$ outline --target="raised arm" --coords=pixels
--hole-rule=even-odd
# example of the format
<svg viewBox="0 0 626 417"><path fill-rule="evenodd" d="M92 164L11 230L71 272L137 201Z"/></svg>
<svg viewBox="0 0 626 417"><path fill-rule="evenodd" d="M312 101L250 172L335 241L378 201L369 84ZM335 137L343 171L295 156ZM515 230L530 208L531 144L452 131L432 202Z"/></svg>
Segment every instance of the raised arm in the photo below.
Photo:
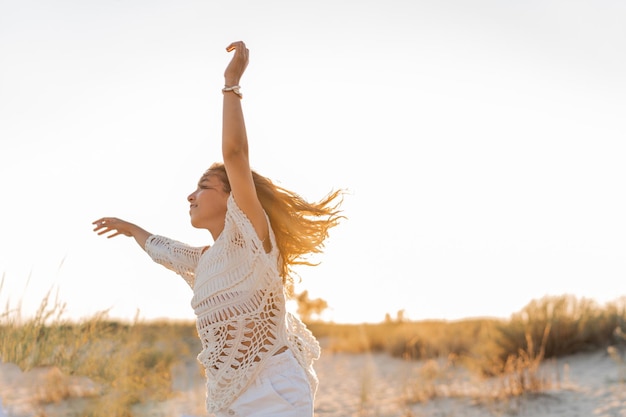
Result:
<svg viewBox="0 0 626 417"><path fill-rule="evenodd" d="M248 64L248 50L243 42L234 42L227 47L228 52L234 51L234 55L225 71L225 88L223 102L222 150L224 164L226 169L234 199L251 222L258 236L264 243L266 252L270 250L269 235L269 227L261 204L257 196L250 167L247 136L241 102L241 97L238 93L238 89L233 90L229 87L238 87L241 78Z"/></svg>

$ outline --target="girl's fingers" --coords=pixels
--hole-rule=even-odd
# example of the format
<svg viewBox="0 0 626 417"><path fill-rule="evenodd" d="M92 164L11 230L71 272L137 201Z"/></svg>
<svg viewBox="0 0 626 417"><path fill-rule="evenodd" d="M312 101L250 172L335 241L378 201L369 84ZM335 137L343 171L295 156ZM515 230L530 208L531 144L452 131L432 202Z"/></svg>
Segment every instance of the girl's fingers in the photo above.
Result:
<svg viewBox="0 0 626 417"><path fill-rule="evenodd" d="M97 220L91 223L95 225L96 225L99 227L104 227L104 225L110 222L110 219L108 218L101 218Z"/></svg>
<svg viewBox="0 0 626 417"><path fill-rule="evenodd" d="M227 52L230 52L234 50L243 52L245 49L247 52L247 48L245 48L245 46L244 42L240 41L235 41L237 42L233 42L226 48Z"/></svg>
<svg viewBox="0 0 626 417"><path fill-rule="evenodd" d="M131 235L119 229L119 221L115 218L110 218L104 217L91 223L97 226L92 230L99 235L103 235L111 232L115 232L112 234L107 236L107 238L111 238L122 234L129 236ZM118 226L115 226L116 223ZM123 229L123 223L122 226Z"/></svg>

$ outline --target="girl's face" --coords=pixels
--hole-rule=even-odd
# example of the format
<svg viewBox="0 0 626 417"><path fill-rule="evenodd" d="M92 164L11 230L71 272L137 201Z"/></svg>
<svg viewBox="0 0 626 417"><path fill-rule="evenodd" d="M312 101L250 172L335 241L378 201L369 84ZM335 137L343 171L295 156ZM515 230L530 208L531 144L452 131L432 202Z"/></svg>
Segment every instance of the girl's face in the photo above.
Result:
<svg viewBox="0 0 626 417"><path fill-rule="evenodd" d="M227 201L229 194L224 191L224 186L217 176L213 175L203 176L203 178L198 184L198 188L192 193L187 198L190 204L190 208L189 212L192 225L197 228L202 228L207 229L213 233L219 235L223 227L227 208Z"/></svg>

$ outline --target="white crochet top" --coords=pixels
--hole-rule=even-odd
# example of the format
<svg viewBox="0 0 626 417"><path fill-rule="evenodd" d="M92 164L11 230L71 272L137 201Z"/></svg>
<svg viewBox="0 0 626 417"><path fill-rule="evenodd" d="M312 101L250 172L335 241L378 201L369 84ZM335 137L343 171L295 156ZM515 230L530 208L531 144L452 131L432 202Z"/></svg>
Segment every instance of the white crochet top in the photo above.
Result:
<svg viewBox="0 0 626 417"><path fill-rule="evenodd" d="M279 252L270 226L271 251L267 254L250 221L237 205L231 193L228 199L224 230L210 248L192 247L171 239L155 235L150 236L145 243L145 250L153 260L181 275L193 290L192 306L197 317L196 326L203 348L197 359L205 366L207 379L207 411L212 413L225 408L253 381L272 355L285 347L289 348L308 375L313 396L317 388L317 379L312 367L313 361L319 358L320 348L314 336L298 318L286 311L284 288L278 269Z"/></svg>

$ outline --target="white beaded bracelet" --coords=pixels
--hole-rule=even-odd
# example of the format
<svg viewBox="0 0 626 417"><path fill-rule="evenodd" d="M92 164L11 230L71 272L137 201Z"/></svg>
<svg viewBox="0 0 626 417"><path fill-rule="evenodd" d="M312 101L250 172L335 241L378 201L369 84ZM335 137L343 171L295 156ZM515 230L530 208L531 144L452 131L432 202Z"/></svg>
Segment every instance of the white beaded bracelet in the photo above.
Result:
<svg viewBox="0 0 626 417"><path fill-rule="evenodd" d="M240 88L242 88L238 85L234 85L236 86L225 86L222 90L223 93L229 92L233 92L234 93L241 98L243 97L241 91L240 93Z"/></svg>

